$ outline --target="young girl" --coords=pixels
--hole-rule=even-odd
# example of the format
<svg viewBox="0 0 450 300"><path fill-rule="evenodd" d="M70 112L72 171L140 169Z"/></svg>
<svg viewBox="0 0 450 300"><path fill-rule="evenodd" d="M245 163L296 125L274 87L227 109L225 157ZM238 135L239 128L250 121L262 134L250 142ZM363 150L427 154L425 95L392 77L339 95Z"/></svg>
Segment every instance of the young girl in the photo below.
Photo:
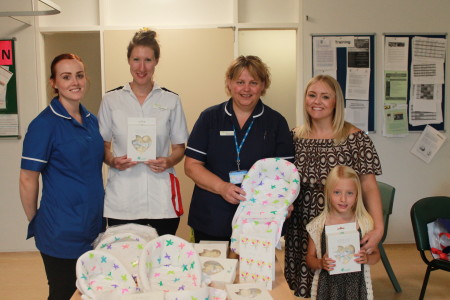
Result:
<svg viewBox="0 0 450 300"><path fill-rule="evenodd" d="M361 185L358 174L350 167L338 165L331 170L327 178L325 186L325 197L326 201L324 209L322 213L311 221L306 227L309 234L309 239L306 262L310 268L315 270L314 278L312 284L311 299L326 299L330 300L337 299L341 300L350 299L369 300L373 299L373 294L370 273L370 269L368 265L375 264L380 258L379 252L374 250L370 251L362 250L355 255L355 261L361 265L361 272L356 272L333 275L329 275L329 271L333 270L335 266L335 261L328 257L325 240L325 226L356 222L360 237L364 236L367 232L373 229L373 220L365 208L362 199Z"/></svg>

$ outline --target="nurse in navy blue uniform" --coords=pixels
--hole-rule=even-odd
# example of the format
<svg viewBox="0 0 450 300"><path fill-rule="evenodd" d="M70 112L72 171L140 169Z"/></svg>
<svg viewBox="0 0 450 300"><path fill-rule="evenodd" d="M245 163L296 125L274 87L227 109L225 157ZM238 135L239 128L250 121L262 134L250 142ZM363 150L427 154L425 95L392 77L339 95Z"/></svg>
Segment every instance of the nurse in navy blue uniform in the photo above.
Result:
<svg viewBox="0 0 450 300"><path fill-rule="evenodd" d="M29 125L24 141L20 175L20 196L26 216L29 222L27 238L35 237L36 246L42 255L49 286L49 299L65 300L70 299L76 289L75 283L76 279L75 265L78 257L92 248L91 244L102 230L103 203L104 193L102 177L102 165L104 154L103 140L100 134L97 118L80 103L85 94L87 81L83 61L75 54L62 54L54 58L51 67L50 83L56 95L47 108L42 111ZM40 175L43 183L40 203L38 208L39 184Z"/></svg>
<svg viewBox="0 0 450 300"><path fill-rule="evenodd" d="M263 158L276 157L292 160L294 156L294 151L291 134L287 122L283 116L263 103L261 98L269 87L271 82L269 70L265 63L257 56L239 56L230 64L225 77L226 89L230 97L228 101L209 108L202 112L194 126L189 138L185 154L185 172L195 183L188 219L188 224L193 229L196 242L203 240L229 240L232 232L231 223L239 202L245 200L245 192L239 187L243 176L256 161Z"/></svg>

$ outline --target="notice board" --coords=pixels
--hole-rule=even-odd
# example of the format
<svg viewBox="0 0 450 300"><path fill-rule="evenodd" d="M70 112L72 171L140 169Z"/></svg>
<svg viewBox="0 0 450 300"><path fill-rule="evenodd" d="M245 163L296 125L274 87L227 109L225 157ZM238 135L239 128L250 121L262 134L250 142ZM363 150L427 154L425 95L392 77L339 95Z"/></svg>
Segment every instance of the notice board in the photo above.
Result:
<svg viewBox="0 0 450 300"><path fill-rule="evenodd" d="M15 137L19 137L18 107L17 102L16 73L14 49L14 39L0 40L0 138Z"/></svg>
<svg viewBox="0 0 450 300"><path fill-rule="evenodd" d="M375 52L375 34L342 34L337 35L333 34L312 34L313 60L313 74L317 76L319 67L315 56L321 55L320 51L316 51L320 41L325 41L330 43L334 52L333 54L335 62L329 65L333 65L334 70L328 70L331 72L324 72L336 78L342 89L346 103L346 108L348 100L356 98L347 98L346 93L349 75L348 72L358 69L363 69L368 72L368 86L364 87L367 95L364 104L367 104L367 114L363 116L367 125L367 131L374 132L375 130ZM362 46L368 51L352 51L358 47L357 41L362 41L366 44ZM323 65L321 69L327 69ZM348 68L352 64L353 68ZM364 101L356 100L362 103ZM352 122L358 127L358 124Z"/></svg>
<svg viewBox="0 0 450 300"><path fill-rule="evenodd" d="M427 124L440 131L444 131L445 119L445 66L446 54L447 34L391 34L385 33L385 43L387 38L398 38L406 41L408 44L406 79L407 84L406 95L406 103L408 106L408 115L410 120L412 118L411 114L415 114L414 118L423 121L421 125L415 125L408 122L408 131L412 132L419 131L423 131ZM416 89L412 89L414 86L413 74L420 72L426 75L430 78L437 77L439 64L433 62L439 58L443 61L441 68L442 72L442 83L437 84L432 82L425 82L418 84ZM412 111L410 106L412 98L419 98L424 101L433 101L440 100L440 107L435 111ZM418 54L424 56L424 62L420 65L413 64L413 44L414 38L430 39L431 40L421 45L422 48ZM439 41L441 43L433 42L433 40ZM419 71L413 70L415 66ZM442 119L435 115L441 115ZM433 99L437 97L440 99Z"/></svg>

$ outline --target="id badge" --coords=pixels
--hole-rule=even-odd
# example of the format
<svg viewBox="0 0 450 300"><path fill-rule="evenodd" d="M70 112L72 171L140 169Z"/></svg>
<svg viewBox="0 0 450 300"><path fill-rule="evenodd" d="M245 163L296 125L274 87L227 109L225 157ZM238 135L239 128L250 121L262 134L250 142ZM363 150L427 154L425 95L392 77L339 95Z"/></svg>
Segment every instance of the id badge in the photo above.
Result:
<svg viewBox="0 0 450 300"><path fill-rule="evenodd" d="M238 171L233 171L229 172L230 179L230 183L237 184L241 184L244 178L244 176L249 172L246 170L236 170Z"/></svg>

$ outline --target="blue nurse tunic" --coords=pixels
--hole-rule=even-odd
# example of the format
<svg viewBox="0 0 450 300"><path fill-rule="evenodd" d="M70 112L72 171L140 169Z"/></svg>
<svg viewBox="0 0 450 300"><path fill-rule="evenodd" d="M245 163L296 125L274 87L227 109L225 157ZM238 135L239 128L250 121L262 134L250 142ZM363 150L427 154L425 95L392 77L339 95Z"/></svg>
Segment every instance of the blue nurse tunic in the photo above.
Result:
<svg viewBox="0 0 450 300"><path fill-rule="evenodd" d="M290 131L287 122L281 114L264 104L259 100L251 116L244 126L240 128L232 106L232 99L226 102L209 108L202 112L191 133L188 142L185 155L204 163L204 167L225 181L229 182L229 172L237 170L237 152L234 137L234 129L236 129L237 140L240 144L248 130L248 135L241 149L240 156L240 168L247 171L257 160L272 157L278 157L290 160L294 159L294 148ZM212 193L195 185L189 212L188 225L200 232L214 236L231 236L232 229L231 225L234 214L238 206L226 202L220 195Z"/></svg>
<svg viewBox="0 0 450 300"><path fill-rule="evenodd" d="M36 214L29 224L27 239L34 236L37 248L44 254L59 258L75 259L92 248L91 244L102 230L102 222L104 193L101 170L104 154L104 147L103 140L100 134L97 118L89 112L80 103L80 112L83 119L83 125L73 119L56 97L46 109L41 112L30 124L24 140L21 164L22 169L41 172L43 185L40 204Z"/></svg>

